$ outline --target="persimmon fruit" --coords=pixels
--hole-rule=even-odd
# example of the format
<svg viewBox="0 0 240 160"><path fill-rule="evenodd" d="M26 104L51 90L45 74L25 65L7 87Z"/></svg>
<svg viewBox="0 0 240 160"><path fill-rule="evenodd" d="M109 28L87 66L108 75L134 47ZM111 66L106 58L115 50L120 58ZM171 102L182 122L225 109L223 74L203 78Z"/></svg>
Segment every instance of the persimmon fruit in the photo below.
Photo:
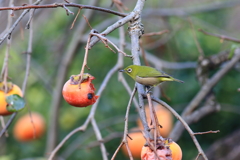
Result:
<svg viewBox="0 0 240 160"><path fill-rule="evenodd" d="M32 120L32 122L29 114L27 114L18 119L15 125L14 126L13 130L13 134L16 140L24 142L25 141L30 141L36 139L34 138L39 138L44 134L45 128L45 121L43 117L43 116L38 113L34 112L31 113Z"/></svg>
<svg viewBox="0 0 240 160"><path fill-rule="evenodd" d="M172 160L182 160L182 151L180 147L176 142L172 141L168 143L170 149L172 153Z"/></svg>
<svg viewBox="0 0 240 160"><path fill-rule="evenodd" d="M160 133L162 137L167 137L171 131L173 126L173 117L170 111L169 111L162 106L161 105L157 105L155 108L156 114L158 118L159 124L163 127L161 128L160 129ZM145 108L146 115L148 124L150 125L151 122L150 117L150 113L148 105L146 105ZM137 123L139 127L139 128L143 130L143 126L140 119L138 117Z"/></svg>
<svg viewBox="0 0 240 160"><path fill-rule="evenodd" d="M10 82L7 83L7 89L7 93L5 93L5 88L6 86L4 86L3 82L0 82L0 115L5 116L12 114L14 112L10 112L7 110L7 106L6 97L11 95L16 94L22 97L23 95L22 91L17 85L13 84Z"/></svg>
<svg viewBox="0 0 240 160"><path fill-rule="evenodd" d="M162 143L158 143L157 150L156 149L157 155L161 160L182 160L182 151L179 145L170 139L168 138L167 138L163 141L159 141ZM141 160L155 160L156 155L155 154L148 146L143 146L141 154Z"/></svg>
<svg viewBox="0 0 240 160"><path fill-rule="evenodd" d="M91 105L95 103L99 96L96 96L95 93L95 89L93 84L91 83L93 79L96 79L93 76L87 73L84 73L81 83L80 80L80 75L72 75L68 81L64 84L62 91L63 98L64 98L66 102L73 106L78 107L85 107Z"/></svg>
<svg viewBox="0 0 240 160"><path fill-rule="evenodd" d="M142 147L145 143L146 142L145 138L144 138L142 133L140 132L138 128L135 128L130 130L135 131L137 132L133 132L128 134L132 139L133 140L129 139L128 140L128 145L132 154L133 157L135 158L139 158L141 157L141 153ZM128 157L129 156L128 153L126 146L124 145L122 148L123 153Z"/></svg>
<svg viewBox="0 0 240 160"><path fill-rule="evenodd" d="M157 156L161 159L159 160L172 160L171 155L171 151L168 147L164 146L158 147L156 151L157 155L154 152L152 149L149 148L151 147L145 146L142 147L141 156L141 160L157 160L157 159L156 155Z"/></svg>

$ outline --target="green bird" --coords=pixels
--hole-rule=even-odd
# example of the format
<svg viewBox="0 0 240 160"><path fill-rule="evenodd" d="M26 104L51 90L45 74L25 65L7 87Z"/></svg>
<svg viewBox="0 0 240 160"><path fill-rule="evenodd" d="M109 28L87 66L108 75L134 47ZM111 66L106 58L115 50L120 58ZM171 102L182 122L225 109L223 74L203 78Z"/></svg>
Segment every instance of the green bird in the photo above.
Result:
<svg viewBox="0 0 240 160"><path fill-rule="evenodd" d="M124 72L128 74L132 79L141 84L147 86L151 87L151 88L156 86L161 83L165 81L174 81L182 83L184 83L183 81L176 79L169 75L163 72L151 67L147 66L129 65L131 66L129 66L122 70L120 70L120 72Z"/></svg>

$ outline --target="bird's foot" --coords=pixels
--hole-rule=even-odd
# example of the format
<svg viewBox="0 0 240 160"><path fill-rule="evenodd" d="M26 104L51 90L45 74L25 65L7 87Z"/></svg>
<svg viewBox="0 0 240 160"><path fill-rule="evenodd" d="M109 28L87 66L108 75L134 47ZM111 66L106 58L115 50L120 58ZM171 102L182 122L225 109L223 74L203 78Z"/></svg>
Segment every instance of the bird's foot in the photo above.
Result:
<svg viewBox="0 0 240 160"><path fill-rule="evenodd" d="M151 94L152 93L151 89L154 87L151 86L146 86L146 93L149 94L147 93Z"/></svg>

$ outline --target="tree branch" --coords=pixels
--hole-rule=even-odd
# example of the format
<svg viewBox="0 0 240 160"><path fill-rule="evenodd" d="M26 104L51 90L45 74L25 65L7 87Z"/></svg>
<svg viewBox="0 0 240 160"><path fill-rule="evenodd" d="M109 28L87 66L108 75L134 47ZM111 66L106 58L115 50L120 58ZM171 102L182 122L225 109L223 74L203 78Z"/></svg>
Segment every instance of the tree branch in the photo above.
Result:
<svg viewBox="0 0 240 160"><path fill-rule="evenodd" d="M240 60L240 48L238 48L235 50L235 54L231 60L225 64L226 65L222 68L216 73L204 84L200 90L188 105L184 110L182 114L182 115L184 119L191 115L193 112L199 105L209 92L231 68ZM174 127L170 135L170 137L174 137L175 140L177 140L180 136L183 131L183 127L180 122L177 122ZM176 138L175 135L178 135Z"/></svg>
<svg viewBox="0 0 240 160"><path fill-rule="evenodd" d="M7 7L0 7L0 11L7 10L13 10L13 11L29 9L39 9L52 8L56 8L61 7L65 9L67 8L65 7L76 7L82 9L90 9L104 12L113 14L119 16L124 17L128 15L123 13L118 12L108 9L94 6L90 5L86 5L71 3L52 3L54 4L37 5L27 5L23 6Z"/></svg>
<svg viewBox="0 0 240 160"><path fill-rule="evenodd" d="M226 40L238 43L240 43L240 39L238 39L231 37L223 35L211 33L207 32L202 29L198 29L198 31L199 31L206 35L217 37L221 39L222 40Z"/></svg>
<svg viewBox="0 0 240 160"><path fill-rule="evenodd" d="M48 127L48 131L46 149L46 153L47 153L51 152L54 148L56 144L57 128L57 124L59 113L59 109L62 97L61 93L63 84L64 84L69 65L70 65L73 58L74 54L80 45L81 41L81 37L83 34L87 25L87 24L84 19L81 19L81 20L76 28L75 33L67 49L62 57L57 73L56 78L57 76L57 81L53 91L53 96L50 109L49 116L51 120L49 125ZM93 14L93 10L88 10L86 12L85 10L85 15L89 20ZM92 0L90 3L94 5L97 3L97 0Z"/></svg>
<svg viewBox="0 0 240 160"><path fill-rule="evenodd" d="M7 33L4 34L3 37L0 38L0 46L4 40L8 37L11 36L11 35L13 31L19 23L24 16L31 10L29 9L28 9L24 11L18 18L12 26L7 32ZM39 0L35 2L34 5L40 4L39 3L43 0Z"/></svg>
<svg viewBox="0 0 240 160"><path fill-rule="evenodd" d="M152 97L152 100L162 105L172 113L179 121L185 128L189 133L198 151L200 155L202 155L205 160L209 160L208 159L202 149L197 139L194 134L194 133L188 125L180 115L166 103L162 101L161 100L154 97Z"/></svg>

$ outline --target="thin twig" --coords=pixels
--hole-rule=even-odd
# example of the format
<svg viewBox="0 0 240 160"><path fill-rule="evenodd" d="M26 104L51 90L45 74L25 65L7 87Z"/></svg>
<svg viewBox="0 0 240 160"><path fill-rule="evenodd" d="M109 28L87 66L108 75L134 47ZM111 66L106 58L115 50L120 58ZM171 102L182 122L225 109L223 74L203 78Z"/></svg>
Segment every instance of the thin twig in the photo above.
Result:
<svg viewBox="0 0 240 160"><path fill-rule="evenodd" d="M51 122L49 123L46 147L46 151L44 152L48 153L52 151L55 148L58 134L57 130L58 124L59 108L61 105L62 95L58 93L62 92L62 87L65 82L65 79L69 66L71 63L75 53L76 53L77 48L81 46L81 39L85 30L87 26L84 19L81 19L78 24L74 33L73 37L69 43L69 44L64 52L63 57L62 55L61 61L59 67L57 71L57 76L56 74L57 80L56 84L54 87L53 97L52 100L49 114L49 118L51 118ZM86 17L90 18L93 14L93 10L87 10L83 13L87 16ZM98 1L96 0L91 0L90 3L92 5L96 5Z"/></svg>
<svg viewBox="0 0 240 160"><path fill-rule="evenodd" d="M7 40L7 44L4 60L3 66L0 79L0 82L3 77L3 83L5 87L4 92L6 95L8 92L9 88L7 86L8 69L8 63L10 51L11 43L11 38L10 36ZM8 30L12 24L12 19L13 17L11 15L11 11L8 11L8 21L6 29ZM9 123L6 124L9 124L9 125L5 125L3 117L1 121L4 123L2 123L3 129L2 129L5 133L6 136L8 136L7 130L8 126L10 125ZM13 2L15 1L11 0L9 2L9 6L13 6ZM11 121L9 122L11 123Z"/></svg>
<svg viewBox="0 0 240 160"><path fill-rule="evenodd" d="M194 135L199 135L213 133L217 133L221 131L219 130L215 131L209 130L211 131L201 132L195 132Z"/></svg>
<svg viewBox="0 0 240 160"><path fill-rule="evenodd" d="M204 58L202 57L204 57L204 53L202 48L201 47L197 38L194 26L192 22L191 18L188 18L188 20L191 26L194 40L197 47L198 51L200 55L200 57Z"/></svg>
<svg viewBox="0 0 240 160"><path fill-rule="evenodd" d="M76 21L80 13L81 9L79 8L76 16L75 17L73 22L70 28L71 30L73 28Z"/></svg>
<svg viewBox="0 0 240 160"><path fill-rule="evenodd" d="M202 149L197 139L194 134L194 133L188 125L180 115L170 106L166 103L155 97L152 97L152 100L162 105L172 113L182 124L189 133L195 145L198 150L199 154L201 154L203 156L204 160L208 160L208 159Z"/></svg>
<svg viewBox="0 0 240 160"><path fill-rule="evenodd" d="M240 43L240 40L235 38L223 35L211 33L207 32L202 29L197 30L203 33L203 34L216 37L220 38L221 41L225 40L230 41L237 42L235 43Z"/></svg>
<svg viewBox="0 0 240 160"><path fill-rule="evenodd" d="M100 34L96 33L92 33L92 35L98 37L105 45L105 46L115 53L115 51L111 49L107 43L108 42L119 52L117 53L122 53L124 56L129 57L133 57L129 55L128 55L123 51L118 48L114 43L105 37Z"/></svg>
<svg viewBox="0 0 240 160"><path fill-rule="evenodd" d="M240 48L239 48L235 50L235 56L222 68L214 75L203 85L201 89L186 108L183 113L183 115L187 115L191 113L199 104L202 100L208 93L226 73L240 60Z"/></svg>
<svg viewBox="0 0 240 160"><path fill-rule="evenodd" d="M69 15L70 14L74 15L74 13L67 8L66 5L61 6L66 10L66 14Z"/></svg>
<svg viewBox="0 0 240 160"><path fill-rule="evenodd" d="M65 7L77 7L83 9L91 9L104 12L113 14L119 16L124 17L128 15L126 14L117 12L109 9L93 6L89 5L85 5L73 3L52 3L54 4L37 5L29 5L23 6L7 7L0 7L0 11L7 10L13 10L13 11L29 9L39 9L52 8L56 8L61 7L67 10L67 12L72 14L72 12Z"/></svg>
<svg viewBox="0 0 240 160"><path fill-rule="evenodd" d="M3 36L3 37L0 38L0 46L4 40L11 35L13 31L19 23L24 16L31 10L29 9L26 10L25 9L15 22L12 26ZM34 5L38 5L42 0L39 0L35 2Z"/></svg>
<svg viewBox="0 0 240 160"><path fill-rule="evenodd" d="M114 160L119 150L122 146L123 145L125 144L129 155L130 160L133 160L132 154L128 145L127 134L128 136L128 121L129 113L132 101L133 101L134 96L136 92L136 88L135 86L132 92L127 106L125 118L124 132L123 139L119 146L112 157L111 160Z"/></svg>
<svg viewBox="0 0 240 160"><path fill-rule="evenodd" d="M22 87L23 93L24 95L25 93L26 87L29 75L30 69L32 49L33 35L33 15L35 10L33 9L34 10L30 10L29 20L27 24L28 29L30 29L29 31L29 35L28 48L26 54L27 58L26 63L26 69L25 76ZM35 140L36 136L36 129L34 121L32 117L32 114L30 106L28 104L27 109L28 107L28 111L30 118L31 123L33 127L33 135L34 135L33 137ZM32 0L29 0L30 5L32 2Z"/></svg>
<svg viewBox="0 0 240 160"><path fill-rule="evenodd" d="M93 30L93 29L88 20L86 16L84 15L82 15L87 23L90 29Z"/></svg>
<svg viewBox="0 0 240 160"><path fill-rule="evenodd" d="M127 142L128 132L128 127L129 113L130 105L132 101L136 104L134 105L137 106L137 102L135 98L134 97L135 91L136 93L136 88L131 92L130 88L126 82L122 74L123 73L119 73L118 79L122 82L125 87L128 88L128 91L130 95L129 105L127 106L125 118L125 123L124 128L123 139L119 146L118 147L115 151L114 155L112 156L111 160L114 160L121 147L125 144L129 155L130 159L133 159L129 146ZM119 33L120 41L119 46L120 50L124 51L125 41L124 27L120 27L119 29ZM121 68L123 65L123 56L122 54L118 54L118 64Z"/></svg>
<svg viewBox="0 0 240 160"><path fill-rule="evenodd" d="M94 135L92 128L88 128L83 133L73 140L72 141L65 149L65 150L60 153L63 153L59 156L65 159L67 159L74 151L79 149L80 148L90 148L99 145L99 142L90 142L87 146L81 144L89 140L93 141L92 140L92 136ZM98 122L99 129L102 130L103 130L112 126L114 126L117 124L122 124L123 120L125 116L118 116L114 115L113 117L107 118L102 121ZM123 132L111 132L109 136L104 137L103 142L108 142L112 139L119 137L123 137ZM138 116L137 114L131 114L129 117L129 122L135 122Z"/></svg>
<svg viewBox="0 0 240 160"><path fill-rule="evenodd" d="M122 0L112 0L112 4L115 4L119 11L122 12L124 11L122 10L126 10L127 12L128 8L124 5L123 4L121 1Z"/></svg>
<svg viewBox="0 0 240 160"><path fill-rule="evenodd" d="M51 153L48 159L48 160L52 160L56 153L64 144L71 136L80 131L84 131L85 129L85 127L83 126L81 126L77 128L72 131L65 136L64 138L57 146Z"/></svg>
<svg viewBox="0 0 240 160"><path fill-rule="evenodd" d="M14 119L17 113L18 112L14 112L8 120L5 126L1 131L0 134L0 138L1 138L8 128Z"/></svg>
<svg viewBox="0 0 240 160"><path fill-rule="evenodd" d="M111 159L112 160L114 160L118 152L119 152L121 148L124 144L123 140L115 151ZM130 160L132 157L132 156L131 154L130 156L131 152L130 153L128 152L129 154ZM126 146L127 150L127 151L129 151L129 146Z"/></svg>
<svg viewBox="0 0 240 160"><path fill-rule="evenodd" d="M130 96L131 94L131 89L129 85L123 75L121 71L119 74L119 82L120 80L127 91ZM139 108L140 108L138 104L137 100L134 96L133 102L135 106L135 107L139 113ZM146 124L147 126L147 123Z"/></svg>
<svg viewBox="0 0 240 160"><path fill-rule="evenodd" d="M144 32L143 37L155 36L156 35L161 35L165 33L168 33L170 31L168 30L165 30L157 32L145 33Z"/></svg>
<svg viewBox="0 0 240 160"><path fill-rule="evenodd" d="M113 132L111 133L105 137L103 138L101 142L104 143L105 143L117 138L122 138L124 133L122 132ZM82 149L80 148L86 149L90 149L94 147L96 147L100 145L100 142L99 141L93 141L91 142L85 146L85 145L80 146L82 147L78 147L78 149Z"/></svg>
<svg viewBox="0 0 240 160"><path fill-rule="evenodd" d="M91 119L91 123L93 127L94 132L98 141L99 141L100 145L100 149L102 153L103 160L108 160L106 147L105 147L101 133L97 124L94 117Z"/></svg>
<svg viewBox="0 0 240 160"><path fill-rule="evenodd" d="M30 23L28 24L29 30L30 28L29 33L28 46L26 54L27 58L26 63L26 69L25 76L22 86L22 91L24 95L25 93L25 91L29 75L30 70L31 58L32 50L33 34L33 16L32 18L34 10L31 10L30 13L29 21Z"/></svg>
<svg viewBox="0 0 240 160"><path fill-rule="evenodd" d="M240 59L240 48L238 48L235 50L235 54L231 60L224 65L226 66L223 67L218 71L203 85L199 91L183 111L182 115L185 119L186 116L193 114L192 113L199 105L209 92L221 79ZM170 135L170 137L174 135L175 135L174 138L176 141L180 136L183 131L184 130L179 131L181 130L179 129L183 127L180 122L176 122L175 126Z"/></svg>
<svg viewBox="0 0 240 160"><path fill-rule="evenodd" d="M89 35L85 49L84 59L82 65L82 67L80 73L80 82L82 81L83 76L85 67L87 66L87 61L88 53L89 49L88 49L90 41L92 36L91 33L95 31L93 30L91 30ZM79 89L80 87L80 86L81 82L80 84L79 82Z"/></svg>
<svg viewBox="0 0 240 160"><path fill-rule="evenodd" d="M168 16L172 17L173 16L181 16L185 17L191 15L199 13L209 12L223 9L230 8L234 7L240 4L240 1L238 0L233 0L231 1L222 1L218 3L215 2L217 1L210 1L213 3L205 3L205 4L192 7L185 7L179 8L181 7L175 8L163 8L161 9L157 8L145 9L143 13L144 13L143 15L144 19L146 17L153 16L151 17L158 16L164 17Z"/></svg>
<svg viewBox="0 0 240 160"><path fill-rule="evenodd" d="M33 10L30 10L30 16L25 28L28 29L30 28L30 23L32 20L34 15L35 9L31 9ZM30 4L31 4L31 3L30 2Z"/></svg>
<svg viewBox="0 0 240 160"><path fill-rule="evenodd" d="M3 129L6 128L6 124L5 124L3 116L0 116L1 125ZM6 133L5 131L5 136L8 137L9 136L7 131Z"/></svg>

